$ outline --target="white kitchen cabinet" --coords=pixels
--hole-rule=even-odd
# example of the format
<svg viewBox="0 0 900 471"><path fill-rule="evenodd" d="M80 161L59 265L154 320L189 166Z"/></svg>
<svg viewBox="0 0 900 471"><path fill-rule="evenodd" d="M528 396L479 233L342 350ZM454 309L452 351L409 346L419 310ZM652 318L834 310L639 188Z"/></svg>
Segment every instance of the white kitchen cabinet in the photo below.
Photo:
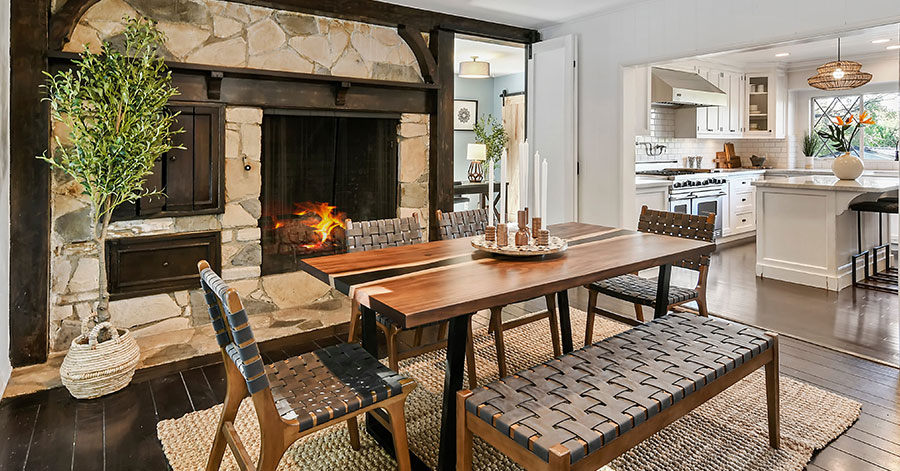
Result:
<svg viewBox="0 0 900 471"><path fill-rule="evenodd" d="M782 71L773 71L765 73L748 73L745 77L745 84L744 137L753 138L786 138L787 106L787 81L786 74Z"/></svg>
<svg viewBox="0 0 900 471"><path fill-rule="evenodd" d="M744 131L744 119L743 114L745 91L745 78L743 74L737 73L729 73L729 101L728 112L729 120L728 135L736 137L741 136Z"/></svg>
<svg viewBox="0 0 900 471"><path fill-rule="evenodd" d="M742 73L714 69L698 66L694 71L727 94L727 105L718 107L700 107L695 109L687 108L676 110L675 137L682 138L739 138L743 136L742 128L744 119L743 110L745 89Z"/></svg>
<svg viewBox="0 0 900 471"><path fill-rule="evenodd" d="M727 209L727 223L723 220L723 235L736 235L756 230L756 207L755 188L752 183L760 178L759 174L739 173L728 177L728 194L727 201L724 205ZM726 232L724 228L725 224L730 230Z"/></svg>
<svg viewBox="0 0 900 471"><path fill-rule="evenodd" d="M669 185L667 184L647 187L638 186L635 195L635 214L640 214L642 206L646 205L650 209L664 211L668 211L669 200L668 202Z"/></svg>

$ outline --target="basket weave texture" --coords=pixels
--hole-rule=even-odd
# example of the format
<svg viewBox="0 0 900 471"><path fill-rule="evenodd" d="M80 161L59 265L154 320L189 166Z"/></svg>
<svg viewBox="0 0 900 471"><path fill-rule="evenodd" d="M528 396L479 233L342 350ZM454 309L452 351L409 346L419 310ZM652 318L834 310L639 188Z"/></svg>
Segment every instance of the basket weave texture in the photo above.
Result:
<svg viewBox="0 0 900 471"><path fill-rule="evenodd" d="M130 383L139 360L140 354L138 345L127 329L117 329L108 322L102 322L86 333L86 323L83 327L82 333L72 341L70 348L60 367L61 382L76 399L88 399L100 397L122 389ZM110 340L98 343L98 334L104 330L108 330L112 336Z"/></svg>

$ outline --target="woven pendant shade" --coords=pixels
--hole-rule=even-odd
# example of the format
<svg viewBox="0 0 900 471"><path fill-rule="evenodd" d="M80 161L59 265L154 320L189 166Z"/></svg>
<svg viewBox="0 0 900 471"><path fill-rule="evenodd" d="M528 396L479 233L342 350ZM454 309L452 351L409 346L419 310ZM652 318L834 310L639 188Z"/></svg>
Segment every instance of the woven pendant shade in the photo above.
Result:
<svg viewBox="0 0 900 471"><path fill-rule="evenodd" d="M847 90L856 88L866 84L872 79L871 73L861 72L861 64L854 61L840 60L840 39L838 39L838 60L829 62L821 66L817 67L817 73L815 76L808 78L808 84L815 88L823 90Z"/></svg>

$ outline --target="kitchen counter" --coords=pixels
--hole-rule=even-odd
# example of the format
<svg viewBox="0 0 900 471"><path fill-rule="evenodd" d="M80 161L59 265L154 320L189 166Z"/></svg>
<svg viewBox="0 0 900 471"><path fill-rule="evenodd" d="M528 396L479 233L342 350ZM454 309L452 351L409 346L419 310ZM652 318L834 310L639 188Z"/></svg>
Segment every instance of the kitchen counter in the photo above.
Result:
<svg viewBox="0 0 900 471"><path fill-rule="evenodd" d="M897 177L864 176L854 181L842 181L831 175L807 175L805 176L768 178L752 183L756 188L757 238L756 272L758 276L837 291L851 285L851 255L857 252L857 213L849 210L849 205L855 202L875 200L883 193L898 189ZM861 213L862 233L862 248L878 245L878 215L874 213Z"/></svg>
<svg viewBox="0 0 900 471"><path fill-rule="evenodd" d="M672 181L666 179L656 178L652 178L637 176L635 180L635 185L637 189L651 188L664 187L668 187L672 185Z"/></svg>
<svg viewBox="0 0 900 471"><path fill-rule="evenodd" d="M898 188L898 179L894 177L872 176L862 176L856 180L840 180L832 175L809 175L805 176L770 178L754 182L753 186L762 187L840 191L860 193L861 192L876 192L881 193L893 190Z"/></svg>

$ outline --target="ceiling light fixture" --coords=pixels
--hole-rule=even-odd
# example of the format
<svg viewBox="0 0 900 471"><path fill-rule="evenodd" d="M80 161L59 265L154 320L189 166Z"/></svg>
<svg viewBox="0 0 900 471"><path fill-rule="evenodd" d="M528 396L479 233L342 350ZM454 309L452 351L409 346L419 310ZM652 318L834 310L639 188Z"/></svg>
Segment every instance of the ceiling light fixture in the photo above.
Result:
<svg viewBox="0 0 900 471"><path fill-rule="evenodd" d="M890 39L877 39L870 42L873 44L880 44L890 42Z"/></svg>
<svg viewBox="0 0 900 471"><path fill-rule="evenodd" d="M872 78L871 74L859 71L862 66L859 62L851 61L841 60L840 53L840 38L838 38L838 43L837 60L829 62L817 68L817 74L808 79L808 84L815 88L823 90L847 90L856 88L869 82Z"/></svg>
<svg viewBox="0 0 900 471"><path fill-rule="evenodd" d="M490 63L485 61L478 61L478 56L472 56L472 61L461 62L459 68L459 78L491 78L490 67Z"/></svg>
<svg viewBox="0 0 900 471"><path fill-rule="evenodd" d="M784 53L779 53L775 54L775 57L785 57L790 56L790 53L788 52L782 52Z"/></svg>
<svg viewBox="0 0 900 471"><path fill-rule="evenodd" d="M886 50L893 50L900 49L900 45L891 45L886 47Z"/></svg>

